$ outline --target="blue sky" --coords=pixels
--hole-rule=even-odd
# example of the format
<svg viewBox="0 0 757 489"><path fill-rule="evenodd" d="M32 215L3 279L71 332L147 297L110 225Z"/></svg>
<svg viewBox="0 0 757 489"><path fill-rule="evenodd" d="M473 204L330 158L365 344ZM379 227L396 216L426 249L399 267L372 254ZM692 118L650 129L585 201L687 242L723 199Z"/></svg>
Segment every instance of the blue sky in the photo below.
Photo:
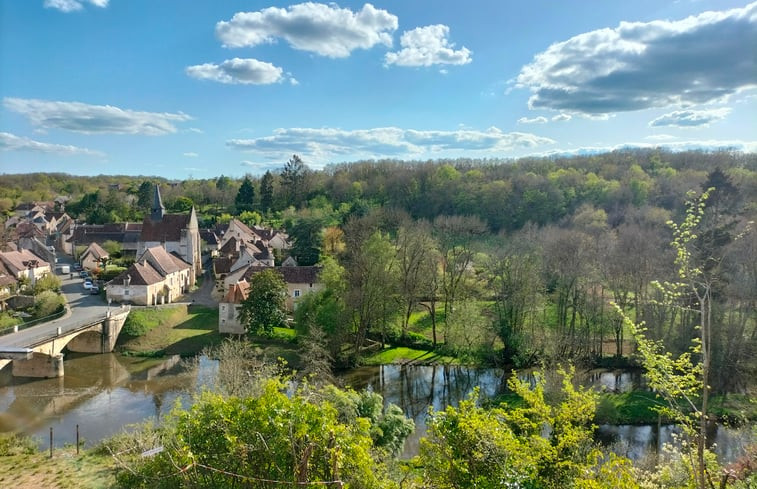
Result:
<svg viewBox="0 0 757 489"><path fill-rule="evenodd" d="M296 152L311 167L366 158L424 159L449 157L498 158L605 150L626 146L664 146L672 149L726 147L757 152L757 4L734 1L483 0L474 2L403 0L377 2L303 3L194 0L0 0L0 172L60 171L76 174L158 175L175 179L256 174L281 167Z"/></svg>

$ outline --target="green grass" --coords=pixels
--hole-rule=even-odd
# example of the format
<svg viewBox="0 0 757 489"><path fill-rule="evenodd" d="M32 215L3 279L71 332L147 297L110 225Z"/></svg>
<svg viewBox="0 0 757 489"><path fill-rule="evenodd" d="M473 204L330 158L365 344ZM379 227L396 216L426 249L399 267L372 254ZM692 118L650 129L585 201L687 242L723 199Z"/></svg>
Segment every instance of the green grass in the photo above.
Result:
<svg viewBox="0 0 757 489"><path fill-rule="evenodd" d="M222 337L218 332L218 309L199 306L186 306L182 305L138 310L132 310L125 325L118 343L118 349L123 353L132 355L153 357L163 355L173 355L190 356L200 353L205 347L216 345L222 341ZM138 336L130 334L126 327L131 319L137 326L136 331L143 330L142 334Z"/></svg>
<svg viewBox="0 0 757 489"><path fill-rule="evenodd" d="M399 364L413 363L422 364L447 364L458 363L454 357L440 355L433 351L420 350L404 347L389 347L366 358L362 361L366 365Z"/></svg>
<svg viewBox="0 0 757 489"><path fill-rule="evenodd" d="M115 461L109 456L99 455L85 449L77 456L75 446L54 449L53 459L49 458L49 451L38 451L31 454L0 456L0 487L27 488L31 489L42 488L102 488L115 487Z"/></svg>

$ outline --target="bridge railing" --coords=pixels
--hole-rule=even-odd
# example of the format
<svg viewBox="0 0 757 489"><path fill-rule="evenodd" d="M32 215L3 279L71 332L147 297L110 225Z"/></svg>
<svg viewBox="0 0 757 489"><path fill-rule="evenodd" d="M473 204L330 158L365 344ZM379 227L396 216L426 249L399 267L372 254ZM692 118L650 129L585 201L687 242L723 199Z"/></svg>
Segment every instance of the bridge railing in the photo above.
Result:
<svg viewBox="0 0 757 489"><path fill-rule="evenodd" d="M51 315L50 315L30 321L26 322L22 322L15 325L6 326L0 330L0 336L12 333L38 325L47 322L57 319L61 317L67 312L65 308L60 311Z"/></svg>

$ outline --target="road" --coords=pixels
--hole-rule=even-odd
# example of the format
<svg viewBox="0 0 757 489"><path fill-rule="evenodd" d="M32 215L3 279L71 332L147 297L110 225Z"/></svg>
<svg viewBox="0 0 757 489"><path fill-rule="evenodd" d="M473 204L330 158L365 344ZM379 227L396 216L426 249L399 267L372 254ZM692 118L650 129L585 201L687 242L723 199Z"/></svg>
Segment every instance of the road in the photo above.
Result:
<svg viewBox="0 0 757 489"><path fill-rule="evenodd" d="M12 347L17 348L30 346L40 340L57 336L58 327L64 333L90 321L105 317L106 313L109 308L102 295L91 295L89 290L83 288L83 281L76 273L74 277L58 275L62 280L62 289L70 309L69 313L58 319L22 330L18 332L0 336L0 350L4 347ZM65 262L61 259L59 265ZM116 305L115 309L120 308Z"/></svg>

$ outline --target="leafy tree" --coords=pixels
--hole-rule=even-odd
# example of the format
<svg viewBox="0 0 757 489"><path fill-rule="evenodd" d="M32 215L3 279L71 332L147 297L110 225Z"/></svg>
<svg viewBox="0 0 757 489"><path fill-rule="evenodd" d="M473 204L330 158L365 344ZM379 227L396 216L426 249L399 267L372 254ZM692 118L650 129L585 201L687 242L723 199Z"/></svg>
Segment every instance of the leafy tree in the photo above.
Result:
<svg viewBox="0 0 757 489"><path fill-rule="evenodd" d="M121 256L122 250L122 243L112 240L107 240L102 244L102 248L106 251L111 258L117 258Z"/></svg>
<svg viewBox="0 0 757 489"><path fill-rule="evenodd" d="M274 196L273 184L274 176L270 171L266 171L260 181L260 205L263 212L269 212L273 206Z"/></svg>
<svg viewBox="0 0 757 489"><path fill-rule="evenodd" d="M202 394L188 410L174 410L162 437L163 451L150 458L133 457L117 477L119 484L126 487L195 487L199 488L240 487L350 487L362 489L397 487L386 475L386 467L372 455L371 420L360 416L350 425L340 421L337 409L329 402L313 402L301 391L287 396L285 382L271 379L264 387L261 395L254 397L225 397L208 392Z"/></svg>
<svg viewBox="0 0 757 489"><path fill-rule="evenodd" d="M186 213L190 211L194 206L194 202L189 198L185 196L180 196L166 201L166 206L167 210L171 212L182 213Z"/></svg>
<svg viewBox="0 0 757 489"><path fill-rule="evenodd" d="M254 208L254 188L252 183L248 176L245 177L235 198L235 205L237 212L252 211Z"/></svg>
<svg viewBox="0 0 757 489"><path fill-rule="evenodd" d="M262 220L262 216L258 213L254 211L243 211L237 218L246 225L250 227L260 224Z"/></svg>
<svg viewBox="0 0 757 489"><path fill-rule="evenodd" d="M60 279L56 276L52 274L47 274L42 277L36 280L34 284L34 295L38 295L45 291L51 291L56 293L60 292L61 287L61 283Z"/></svg>
<svg viewBox="0 0 757 489"><path fill-rule="evenodd" d="M576 390L571 381L572 373L561 372L563 379L560 400L555 406L547 402L544 390L546 380L538 374L535 387L513 375L507 385L524 400L522 406L512 408L505 406L486 409L476 405L475 393L456 408L450 406L442 411L433 412L429 421L427 439L422 439L419 461L423 471L422 487L437 488L492 488L511 487L559 489L572 487L617 489L638 487L629 461L612 455L606 459L593 444L591 420L596 406L596 394L586 390Z"/></svg>
<svg viewBox="0 0 757 489"><path fill-rule="evenodd" d="M292 242L290 253L297 261L298 265L303 266L312 266L319 262L320 258L323 229L326 222L326 219L322 212L315 210L301 210L294 219L288 219L285 224L290 238Z"/></svg>
<svg viewBox="0 0 757 489"><path fill-rule="evenodd" d="M35 296L34 311L34 316L38 318L45 317L60 311L65 307L65 298L61 295L51 290L44 290Z"/></svg>
<svg viewBox="0 0 757 489"><path fill-rule="evenodd" d="M284 327L286 318L285 303L287 288L282 276L273 269L266 269L255 274L251 277L248 297L242 302L239 315L241 323L245 325L249 334L272 334L274 327Z"/></svg>

